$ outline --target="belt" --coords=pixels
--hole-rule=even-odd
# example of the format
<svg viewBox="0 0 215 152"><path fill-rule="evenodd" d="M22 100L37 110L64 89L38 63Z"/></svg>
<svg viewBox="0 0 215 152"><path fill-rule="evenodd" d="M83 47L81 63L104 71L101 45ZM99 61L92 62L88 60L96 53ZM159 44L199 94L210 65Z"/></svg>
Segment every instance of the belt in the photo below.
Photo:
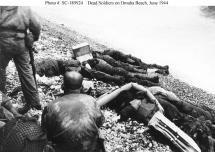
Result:
<svg viewBox="0 0 215 152"><path fill-rule="evenodd" d="M22 33L26 33L26 30L16 29L4 27L0 27L0 32L13 32L17 33L15 32Z"/></svg>
<svg viewBox="0 0 215 152"><path fill-rule="evenodd" d="M27 33L23 30L17 30L5 28L0 27L0 38L10 38L14 37L15 38L25 38L26 34Z"/></svg>

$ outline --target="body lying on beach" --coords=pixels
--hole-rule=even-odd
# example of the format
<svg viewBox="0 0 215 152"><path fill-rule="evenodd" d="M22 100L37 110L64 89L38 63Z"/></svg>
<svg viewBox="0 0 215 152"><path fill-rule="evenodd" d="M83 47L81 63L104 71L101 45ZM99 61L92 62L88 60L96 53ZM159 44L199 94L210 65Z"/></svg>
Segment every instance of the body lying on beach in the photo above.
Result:
<svg viewBox="0 0 215 152"><path fill-rule="evenodd" d="M181 150L188 151L193 148L195 149L192 151L206 151L211 152L214 147L214 133L215 133L213 113L204 110L198 107L186 102L182 102L173 92L167 91L160 87L149 87L148 89L140 85L134 83L130 83L125 85L118 89L104 95L100 97L97 101L98 105L105 105L111 109L116 111L121 117L119 121L125 121L129 118L142 122L146 124L153 124L156 129L168 136L168 133L165 133L164 129L159 130L156 126L160 126L159 121L155 124L151 122L154 117L158 111L176 125L186 132L181 134L187 134L191 137L183 137L187 140L193 138L194 141L191 140L191 147L187 147L180 143L179 139L173 142ZM180 129L175 126L166 130L170 131L169 132ZM170 135L170 139L172 141L174 137L171 137L173 135ZM168 126L168 123L163 126ZM200 148L196 145L198 144Z"/></svg>

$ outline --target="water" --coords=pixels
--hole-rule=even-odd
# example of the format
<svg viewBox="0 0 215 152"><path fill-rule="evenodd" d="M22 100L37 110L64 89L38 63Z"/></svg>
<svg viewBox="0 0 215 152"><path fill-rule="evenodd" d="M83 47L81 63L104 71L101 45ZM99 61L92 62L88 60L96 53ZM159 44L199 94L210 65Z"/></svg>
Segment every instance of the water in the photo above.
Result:
<svg viewBox="0 0 215 152"><path fill-rule="evenodd" d="M96 40L102 43L115 48L123 50L126 53L132 54L140 58L147 63L155 63L163 65L168 64L174 76L188 83L206 90L212 93L215 93L215 72L214 68L215 64L214 55L215 41L215 20L202 16L199 7L130 7L119 7L115 6L107 7L84 6L80 7L47 7L33 8L38 14L58 23L62 23Z"/></svg>

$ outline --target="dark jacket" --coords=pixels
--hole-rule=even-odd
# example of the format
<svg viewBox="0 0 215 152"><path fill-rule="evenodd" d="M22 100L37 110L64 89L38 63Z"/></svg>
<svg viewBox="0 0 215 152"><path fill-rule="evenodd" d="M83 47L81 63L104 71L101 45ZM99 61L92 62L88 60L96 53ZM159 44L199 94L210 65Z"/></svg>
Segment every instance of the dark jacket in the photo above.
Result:
<svg viewBox="0 0 215 152"><path fill-rule="evenodd" d="M43 113L42 120L42 127L47 133L48 140L53 142L56 146L55 147L56 152L60 151L79 152L100 152L100 143L99 132L98 128L102 125L104 118L100 110L96 105L95 100L93 97L84 94L72 93L74 94L69 94L57 99L46 107Z"/></svg>
<svg viewBox="0 0 215 152"><path fill-rule="evenodd" d="M25 40L26 34L28 30L33 34L33 37L34 41L38 40L39 38L41 27L39 23L37 18L34 15L29 7L19 6L0 6L0 51L1 49L5 52L14 54L15 53L20 53L25 50L26 50Z"/></svg>

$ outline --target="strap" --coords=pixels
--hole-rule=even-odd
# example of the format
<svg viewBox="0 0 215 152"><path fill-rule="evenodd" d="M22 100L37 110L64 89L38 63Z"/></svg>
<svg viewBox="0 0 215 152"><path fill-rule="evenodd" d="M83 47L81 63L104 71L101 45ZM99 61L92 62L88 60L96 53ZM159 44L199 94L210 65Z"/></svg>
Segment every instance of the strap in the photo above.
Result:
<svg viewBox="0 0 215 152"><path fill-rule="evenodd" d="M0 38L19 38L24 39L26 35L26 32L24 30L20 30L14 29L4 28L0 27Z"/></svg>
<svg viewBox="0 0 215 152"><path fill-rule="evenodd" d="M20 33L24 33L25 35L26 31L27 30L14 29L13 29L6 27L0 27L0 33L3 32L9 32Z"/></svg>

